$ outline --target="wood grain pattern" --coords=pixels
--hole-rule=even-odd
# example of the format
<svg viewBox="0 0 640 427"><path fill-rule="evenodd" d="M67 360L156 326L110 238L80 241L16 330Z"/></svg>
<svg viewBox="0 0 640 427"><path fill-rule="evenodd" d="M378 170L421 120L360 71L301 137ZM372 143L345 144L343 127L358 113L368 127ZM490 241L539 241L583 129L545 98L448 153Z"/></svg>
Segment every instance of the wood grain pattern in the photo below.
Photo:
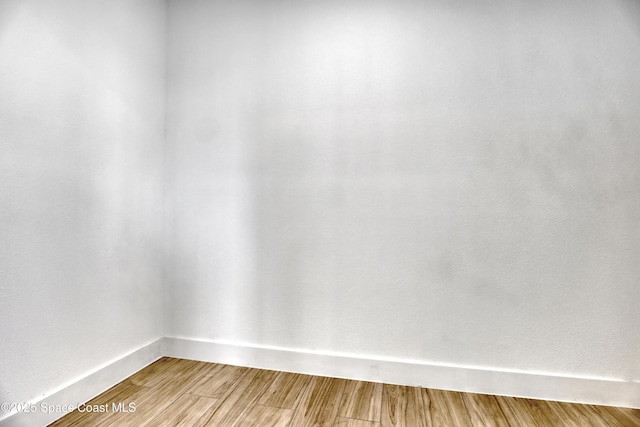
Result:
<svg viewBox="0 0 640 427"><path fill-rule="evenodd" d="M144 368L131 376L125 381L135 385L152 387L158 383L162 379L174 373L178 369L186 365L185 361L178 359L164 357Z"/></svg>
<svg viewBox="0 0 640 427"><path fill-rule="evenodd" d="M501 427L508 427L510 426L495 397L490 395L475 394L469 393L463 393L462 398L470 418L471 424L474 426Z"/></svg>
<svg viewBox="0 0 640 427"><path fill-rule="evenodd" d="M339 415L341 417L369 421L379 422L381 418L381 404L382 400L383 384L361 381L348 381L345 387L341 403Z"/></svg>
<svg viewBox="0 0 640 427"><path fill-rule="evenodd" d="M131 384L125 380L109 389L105 392L85 403L88 405L110 405L114 402L131 402L131 397L137 395L146 388ZM51 426L60 427L72 427L88 425L96 420L96 414L89 412L80 412L76 410L57 421L51 424Z"/></svg>
<svg viewBox="0 0 640 427"><path fill-rule="evenodd" d="M460 393L456 392L431 389L422 389L422 395L425 402L426 414L428 421L427 425L432 426L462 426L466 427L471 426L471 421Z"/></svg>
<svg viewBox="0 0 640 427"><path fill-rule="evenodd" d="M518 398L508 398L500 396L496 398L502 410L510 424L515 425L540 426L562 426L560 421L547 406L546 402L537 400Z"/></svg>
<svg viewBox="0 0 640 427"><path fill-rule="evenodd" d="M148 411L162 411L170 401L162 402L166 397L163 391L147 387L141 387L138 391L134 392L123 401L111 402L107 403L110 407L110 412L99 413L95 413L86 421L91 421L90 426L100 427L114 425L131 426L136 425L145 421L144 415L136 409L136 412L117 412L113 411L113 403L117 404L121 403L128 408L129 403L134 403L143 407L147 406L145 413L148 414ZM149 406L157 404L158 407Z"/></svg>
<svg viewBox="0 0 640 427"><path fill-rule="evenodd" d="M248 368L226 365L215 365L211 370L198 381L192 385L188 391L189 393L212 398L220 398L226 394L239 380L248 370Z"/></svg>
<svg viewBox="0 0 640 427"><path fill-rule="evenodd" d="M547 402L542 400L526 399L520 399L519 402L526 406L527 410L533 415L536 422L549 426L562 426L563 424L560 419L558 419L548 406Z"/></svg>
<svg viewBox="0 0 640 427"><path fill-rule="evenodd" d="M624 426L640 426L640 416L637 409L597 406L589 405L589 408L593 410L599 417L605 420L611 426L621 427Z"/></svg>
<svg viewBox="0 0 640 427"><path fill-rule="evenodd" d="M333 427L380 427L380 423L378 422L369 421L361 420L339 417Z"/></svg>
<svg viewBox="0 0 640 427"><path fill-rule="evenodd" d="M209 364L192 361L187 361L172 366L169 370L170 374L163 372L156 374L157 375L146 384L155 384L155 387L146 387L144 391L123 404L126 409L129 402L135 403L135 412L113 412L107 416L102 417L96 426L109 426L113 425L124 426L140 426L144 425L161 413L183 395L188 388L213 367Z"/></svg>
<svg viewBox="0 0 640 427"><path fill-rule="evenodd" d="M225 396L210 418L201 420L194 425L219 426L235 426L252 409L268 386L272 383L278 373L271 371L252 369L245 373L233 390L233 393L229 393Z"/></svg>
<svg viewBox="0 0 640 427"><path fill-rule="evenodd" d="M181 426L192 426L201 418L215 407L218 400L216 399L189 394L187 393L180 396L163 411L156 416L145 423L139 424L142 426L166 427Z"/></svg>
<svg viewBox="0 0 640 427"><path fill-rule="evenodd" d="M425 406L421 389L414 387L391 385L384 384L383 389L381 424L382 427L428 427L427 420L425 413Z"/></svg>
<svg viewBox="0 0 640 427"><path fill-rule="evenodd" d="M168 358L162 358L86 403L92 405L109 405L109 412L72 412L50 425L57 427L158 426L273 427L392 427L474 426L519 427L523 426L626 427L640 426L640 410L634 409L575 404L465 393L304 375ZM112 404L121 404L125 407L135 402L135 412L114 412Z"/></svg>
<svg viewBox="0 0 640 427"><path fill-rule="evenodd" d="M258 403L261 405L289 409L293 409L302 396L302 391L313 377L306 375L281 372L277 376L273 383L264 394Z"/></svg>
<svg viewBox="0 0 640 427"><path fill-rule="evenodd" d="M260 405L255 405L251 411L249 411L246 417L240 421L237 425L243 427L289 427L294 411L291 409L278 408Z"/></svg>
<svg viewBox="0 0 640 427"><path fill-rule="evenodd" d="M567 427L581 427L585 426L602 427L610 426L605 420L595 415L597 414L591 410L588 405L573 404L556 402L547 402L549 408L560 421Z"/></svg>
<svg viewBox="0 0 640 427"><path fill-rule="evenodd" d="M129 381L134 384L149 387L160 387L167 383L175 383L177 377L184 380L187 376L190 380L195 376L199 376L217 367L217 365L203 362L188 360L181 361L176 359L163 358L130 377Z"/></svg>
<svg viewBox="0 0 640 427"><path fill-rule="evenodd" d="M314 377L307 388L304 396L295 412L291 425L298 427L324 426L331 427L335 423L346 381L341 379L321 377Z"/></svg>

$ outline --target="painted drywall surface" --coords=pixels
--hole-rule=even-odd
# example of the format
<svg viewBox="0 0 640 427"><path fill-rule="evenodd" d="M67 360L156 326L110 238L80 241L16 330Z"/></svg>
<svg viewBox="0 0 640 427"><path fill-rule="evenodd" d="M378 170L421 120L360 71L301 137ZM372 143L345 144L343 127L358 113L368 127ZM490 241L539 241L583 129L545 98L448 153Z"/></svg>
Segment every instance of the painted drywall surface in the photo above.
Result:
<svg viewBox="0 0 640 427"><path fill-rule="evenodd" d="M155 0L53 1L1 1L0 10L0 401L21 403L41 396L162 336L160 255L162 182L166 8L164 2Z"/></svg>
<svg viewBox="0 0 640 427"><path fill-rule="evenodd" d="M169 2L169 48L167 132L169 214L167 220L173 263L167 269L167 336L172 336L510 370L629 380L640 380L639 312L640 246L640 26L633 2L417 1L272 1L268 2L183 0Z"/></svg>

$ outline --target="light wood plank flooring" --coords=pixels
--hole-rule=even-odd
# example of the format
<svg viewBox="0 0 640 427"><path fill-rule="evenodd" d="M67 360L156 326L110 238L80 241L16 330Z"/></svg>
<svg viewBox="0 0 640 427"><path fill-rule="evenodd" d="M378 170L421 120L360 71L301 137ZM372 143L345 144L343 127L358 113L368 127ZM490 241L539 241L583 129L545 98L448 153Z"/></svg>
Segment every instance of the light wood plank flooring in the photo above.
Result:
<svg viewBox="0 0 640 427"><path fill-rule="evenodd" d="M619 426L623 427L640 426L640 410L492 396L295 374L170 358L162 358L93 399L87 405L98 409L107 407L109 412L73 412L55 422L51 426L207 426L308 427L313 426L342 427L380 427L403 426L409 427L462 426ZM130 409L129 403L135 404L135 412L113 411L113 404Z"/></svg>

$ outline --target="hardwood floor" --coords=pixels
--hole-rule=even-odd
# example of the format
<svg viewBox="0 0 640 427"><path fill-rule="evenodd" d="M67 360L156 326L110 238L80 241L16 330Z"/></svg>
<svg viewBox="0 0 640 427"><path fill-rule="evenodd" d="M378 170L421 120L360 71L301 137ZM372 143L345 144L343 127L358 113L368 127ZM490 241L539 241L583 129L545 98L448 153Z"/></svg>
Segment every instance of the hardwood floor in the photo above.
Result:
<svg viewBox="0 0 640 427"><path fill-rule="evenodd" d="M492 396L295 374L170 358L162 358L88 402L84 412L75 411L56 421L51 426L208 426L306 427L315 426L340 427L366 427L507 426L640 426L640 410ZM86 408L100 410L105 412L87 412Z"/></svg>

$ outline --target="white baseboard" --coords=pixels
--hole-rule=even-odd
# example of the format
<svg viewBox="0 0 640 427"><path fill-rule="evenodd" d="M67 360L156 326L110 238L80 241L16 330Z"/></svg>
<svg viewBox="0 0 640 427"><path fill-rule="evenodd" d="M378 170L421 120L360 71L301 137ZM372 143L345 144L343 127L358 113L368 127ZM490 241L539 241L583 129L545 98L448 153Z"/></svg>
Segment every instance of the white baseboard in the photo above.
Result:
<svg viewBox="0 0 640 427"><path fill-rule="evenodd" d="M165 337L115 360L31 402L39 408L43 402L50 406L82 403L87 401L163 356L307 374L468 392L592 404L640 408L640 383L605 379L581 378L522 372L513 372L476 368L432 364L423 362L361 357L356 355L334 354L210 341ZM13 413L0 420L0 427L42 427L63 416L62 412L47 413L39 410L32 413Z"/></svg>
<svg viewBox="0 0 640 427"><path fill-rule="evenodd" d="M358 357L350 355L328 354L279 348L274 348L178 338L164 337L161 350L165 356L259 368L317 375L458 391L580 403L640 408L640 383L605 379L582 378L533 373L502 371L467 367L439 365L420 362Z"/></svg>
<svg viewBox="0 0 640 427"><path fill-rule="evenodd" d="M49 407L59 405L76 405L87 401L96 396L163 356L162 351L162 339L158 339L134 351L108 363L57 389L44 394L36 400L29 402L34 405L35 411L30 413L22 412L11 414L0 420L0 427L38 427L45 426L65 415L65 412L52 412L42 411L43 406Z"/></svg>

